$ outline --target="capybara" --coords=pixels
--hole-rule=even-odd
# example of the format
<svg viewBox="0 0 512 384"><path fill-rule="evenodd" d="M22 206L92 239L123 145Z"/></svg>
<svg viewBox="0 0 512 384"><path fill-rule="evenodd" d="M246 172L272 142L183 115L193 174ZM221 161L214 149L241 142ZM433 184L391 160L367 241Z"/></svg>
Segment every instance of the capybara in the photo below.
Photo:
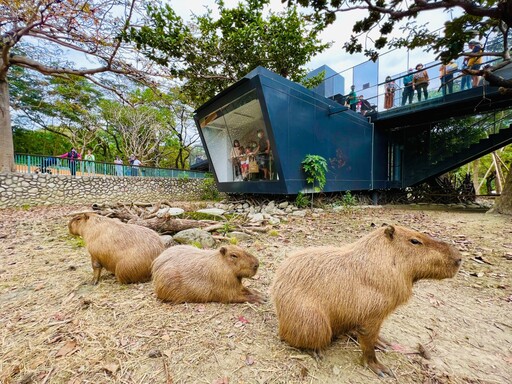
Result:
<svg viewBox="0 0 512 384"><path fill-rule="evenodd" d="M151 265L153 261L164 249L164 245L158 233L148 228L137 225L123 223L119 220L106 217L93 213L81 213L72 218L68 224L69 232L74 235L79 235L85 240L87 250L90 254L94 274L93 283L98 284L102 267L115 274L117 280L121 283L132 283L149 281L151 277Z"/></svg>
<svg viewBox="0 0 512 384"><path fill-rule="evenodd" d="M278 316L280 338L296 348L319 350L328 346L336 335L352 332L357 334L363 353L363 363L380 376L393 375L391 371L377 360L374 349L379 337L379 330L385 318L411 297L413 283L421 279L441 279L453 277L461 265L461 253L448 244L416 231L400 226L385 226L374 231L355 242L341 247L326 247L307 248L295 251L288 256L276 272L271 294Z"/></svg>
<svg viewBox="0 0 512 384"><path fill-rule="evenodd" d="M242 278L249 278L255 275L259 266L259 262L257 258L242 248L232 245L225 245L216 250L203 250L189 245L180 245L168 248L157 257L153 263L152 269L154 286L157 297L163 301L175 303L194 302L211 302L234 303L246 302L257 303L263 302L260 295L245 287L241 282Z"/></svg>

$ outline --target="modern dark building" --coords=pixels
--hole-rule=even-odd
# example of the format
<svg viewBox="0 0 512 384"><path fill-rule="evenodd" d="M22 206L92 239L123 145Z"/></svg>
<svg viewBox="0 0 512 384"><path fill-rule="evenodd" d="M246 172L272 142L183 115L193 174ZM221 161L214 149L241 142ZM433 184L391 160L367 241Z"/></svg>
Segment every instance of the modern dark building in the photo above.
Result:
<svg viewBox="0 0 512 384"><path fill-rule="evenodd" d="M195 118L198 129L220 191L235 193L292 194L312 191L312 186L307 184L301 163L308 154L323 156L328 162L327 183L322 191L329 192L402 188L419 183L430 177L441 174L512 142L511 112L512 100L499 94L495 88L486 88L484 100L481 89L472 89L377 113L370 118L355 112L328 98L263 68L259 67L197 109ZM236 160L231 158L236 140L245 150ZM463 126L459 118L472 119ZM485 122L479 125L472 120Z"/></svg>

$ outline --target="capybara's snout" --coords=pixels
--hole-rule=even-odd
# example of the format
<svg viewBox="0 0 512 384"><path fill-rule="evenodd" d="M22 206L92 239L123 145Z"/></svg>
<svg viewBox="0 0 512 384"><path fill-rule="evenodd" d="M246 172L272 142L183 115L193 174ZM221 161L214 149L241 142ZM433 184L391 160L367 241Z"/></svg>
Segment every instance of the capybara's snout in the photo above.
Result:
<svg viewBox="0 0 512 384"><path fill-rule="evenodd" d="M452 268L453 273L452 277L453 276L457 273L462 264L462 255L459 250L452 246L449 246L449 264Z"/></svg>

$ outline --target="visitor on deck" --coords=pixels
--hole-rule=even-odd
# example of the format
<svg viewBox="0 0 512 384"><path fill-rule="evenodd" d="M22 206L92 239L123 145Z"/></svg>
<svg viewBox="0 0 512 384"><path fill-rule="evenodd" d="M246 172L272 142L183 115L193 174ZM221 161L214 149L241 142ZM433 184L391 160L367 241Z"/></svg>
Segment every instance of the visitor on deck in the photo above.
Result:
<svg viewBox="0 0 512 384"><path fill-rule="evenodd" d="M461 82L461 90L469 89L472 87L471 82L471 75L469 75L462 73ZM463 71L464 69L468 69L468 63L469 57L465 57L463 61L462 67Z"/></svg>
<svg viewBox="0 0 512 384"><path fill-rule="evenodd" d="M474 70L479 70L481 66L483 60L483 56L476 57L468 57L468 65L469 69ZM484 52L479 42L475 41L470 41L468 44L472 54L478 54ZM478 87L480 82L480 76L476 75L472 75L472 87Z"/></svg>
<svg viewBox="0 0 512 384"><path fill-rule="evenodd" d="M385 82L385 90L384 107L385 109L389 109L393 107L394 103L395 93L398 87L397 86L394 80L392 80L390 76L387 76Z"/></svg>
<svg viewBox="0 0 512 384"><path fill-rule="evenodd" d="M357 94L356 94L354 85L352 85L351 88L351 92L348 94L347 99L346 99L349 104L351 110L356 111L358 100Z"/></svg>
<svg viewBox="0 0 512 384"><path fill-rule="evenodd" d="M425 100L428 100L428 95L429 77L427 72L421 63L415 67L417 71L413 76L413 81L414 87L417 92L418 101L421 102L422 92Z"/></svg>
<svg viewBox="0 0 512 384"><path fill-rule="evenodd" d="M453 83L454 73L458 68L456 63L452 60L447 64L441 64L439 71L440 73L441 87L443 96L445 96L448 90L449 94L453 93Z"/></svg>
<svg viewBox="0 0 512 384"><path fill-rule="evenodd" d="M402 101L401 105L405 106L407 99L409 104L411 104L413 99L414 92L413 75L413 69L409 68L407 75L403 77L403 84L404 86L402 96Z"/></svg>

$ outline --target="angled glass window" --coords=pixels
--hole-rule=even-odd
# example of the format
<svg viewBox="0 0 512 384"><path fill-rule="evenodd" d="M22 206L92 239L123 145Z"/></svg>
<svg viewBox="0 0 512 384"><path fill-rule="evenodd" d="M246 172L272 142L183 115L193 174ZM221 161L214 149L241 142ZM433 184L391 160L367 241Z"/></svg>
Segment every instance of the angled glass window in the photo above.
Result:
<svg viewBox="0 0 512 384"><path fill-rule="evenodd" d="M274 162L260 103L257 97L256 90L252 90L235 100L203 118L199 122L208 151L219 182L253 181L277 180L277 174L274 170Z"/></svg>

